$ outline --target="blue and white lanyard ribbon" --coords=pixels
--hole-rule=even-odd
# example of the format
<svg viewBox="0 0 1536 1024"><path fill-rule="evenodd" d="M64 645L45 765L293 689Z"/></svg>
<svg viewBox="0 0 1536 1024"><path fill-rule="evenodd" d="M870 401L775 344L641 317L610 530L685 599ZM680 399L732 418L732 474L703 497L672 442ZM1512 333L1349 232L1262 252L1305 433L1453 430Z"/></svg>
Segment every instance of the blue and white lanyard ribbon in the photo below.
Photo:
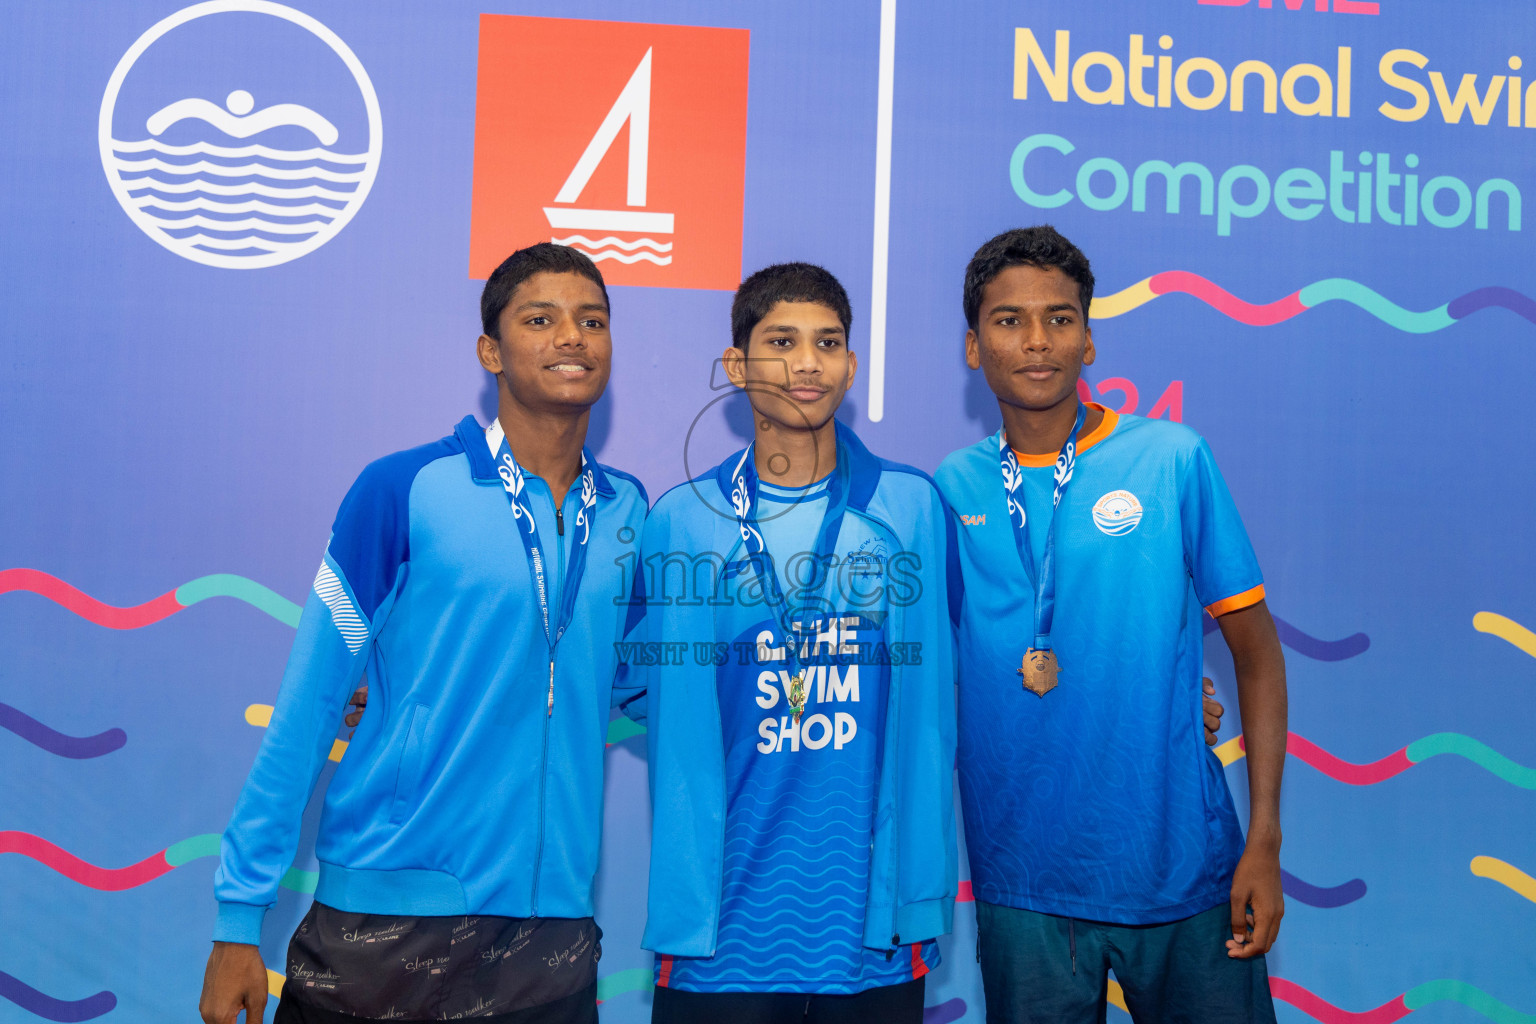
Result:
<svg viewBox="0 0 1536 1024"><path fill-rule="evenodd" d="M1047 526L1045 549L1038 571L1026 527L1027 518L1021 468L1007 440L1005 428L1001 428L996 436L999 451L1001 472L1009 516L1021 561L1035 594L1033 621L1034 641L1031 648L1041 651L1050 650L1050 636L1054 615L1055 595L1054 560L1056 511L1075 468L1077 436L1085 420L1086 406L1080 403L1073 427L1057 458L1054 469L1054 484L1051 517Z"/></svg>
<svg viewBox="0 0 1536 1024"><path fill-rule="evenodd" d="M497 419L487 431L487 442L495 453L496 467L524 545L534 589L542 613L545 636L552 660L554 650L573 617L576 598L585 566L587 546L595 520L596 502L594 462L583 448L580 481L580 507L576 515L571 554L566 570L557 618L551 618L544 553L532 509L527 503L524 472L513 456L500 423Z"/></svg>
<svg viewBox="0 0 1536 1024"><path fill-rule="evenodd" d="M731 476L731 502L745 550L763 584L766 598L785 639L784 647L791 677L800 673L799 651L800 641L794 626L794 618L803 612L789 609L772 560L753 515L756 502L758 479L753 458L755 444L749 446L740 457ZM826 509L817 535L811 579L801 591L819 599L830 569L847 504L848 482L848 457L840 444L836 469L828 483Z"/></svg>

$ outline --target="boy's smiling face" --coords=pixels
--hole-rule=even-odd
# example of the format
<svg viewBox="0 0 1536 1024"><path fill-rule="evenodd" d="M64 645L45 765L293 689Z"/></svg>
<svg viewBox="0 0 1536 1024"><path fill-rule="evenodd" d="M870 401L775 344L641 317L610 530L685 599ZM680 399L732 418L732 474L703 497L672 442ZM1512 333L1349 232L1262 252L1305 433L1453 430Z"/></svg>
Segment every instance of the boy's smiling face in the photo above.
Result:
<svg viewBox="0 0 1536 1024"><path fill-rule="evenodd" d="M846 329L835 310L818 302L780 301L752 329L744 351L733 346L724 353L725 370L733 384L747 391L760 429L815 431L828 424L856 377L857 356L849 350Z"/></svg>
<svg viewBox="0 0 1536 1024"><path fill-rule="evenodd" d="M477 350L484 369L501 375L510 396L527 409L540 411L590 407L602 397L610 374L612 351L608 307L601 288L589 278L577 273L540 272L519 284L499 317L499 339L481 335Z"/></svg>

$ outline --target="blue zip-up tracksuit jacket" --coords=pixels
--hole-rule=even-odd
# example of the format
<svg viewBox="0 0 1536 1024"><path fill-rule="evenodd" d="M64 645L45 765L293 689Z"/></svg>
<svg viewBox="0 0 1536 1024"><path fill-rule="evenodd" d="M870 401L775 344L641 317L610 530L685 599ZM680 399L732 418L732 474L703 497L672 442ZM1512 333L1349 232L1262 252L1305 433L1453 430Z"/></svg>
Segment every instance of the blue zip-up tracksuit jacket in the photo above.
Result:
<svg viewBox="0 0 1536 1024"><path fill-rule="evenodd" d="M320 870L315 899L339 910L370 914L583 917L592 915L592 886L599 855L605 738L619 641L632 611L620 563L632 559L648 506L643 486L629 475L598 466L596 516L572 621L552 660L524 548L482 427L467 416L448 438L382 458L366 468L343 501L314 587L307 600L271 720L222 842L215 886L219 907L215 939L254 944L296 850L302 812L325 762L349 696L367 673L369 704L326 793L317 847ZM580 494L573 485L558 517L543 480L529 474L527 493L550 563L551 616L556 615ZM547 706L552 671L554 703Z"/></svg>
<svg viewBox="0 0 1536 1024"><path fill-rule="evenodd" d="M884 950L948 933L957 889L956 835L952 796L956 734L954 645L949 605L951 578L958 579L951 520L932 481L916 470L872 456L852 431L838 424L839 458L850 461L847 515L834 553L837 566L856 565L862 551L906 552L909 578L901 600L889 601L884 635L922 653L920 663L904 658L891 664L863 933L863 946ZM745 553L731 503L731 471L742 456L738 452L712 472L667 492L652 511L645 532L646 565L663 577L650 584L642 635L655 653L684 642L683 653L647 670L648 743L653 814L648 916L643 947L680 958L715 956L721 905L727 799L718 670L695 644L728 642L764 614L763 606L745 607L740 591L751 588L750 573L730 574ZM679 578L662 563L690 556L725 557L710 594L668 594ZM710 576L704 569L687 568L696 580Z"/></svg>

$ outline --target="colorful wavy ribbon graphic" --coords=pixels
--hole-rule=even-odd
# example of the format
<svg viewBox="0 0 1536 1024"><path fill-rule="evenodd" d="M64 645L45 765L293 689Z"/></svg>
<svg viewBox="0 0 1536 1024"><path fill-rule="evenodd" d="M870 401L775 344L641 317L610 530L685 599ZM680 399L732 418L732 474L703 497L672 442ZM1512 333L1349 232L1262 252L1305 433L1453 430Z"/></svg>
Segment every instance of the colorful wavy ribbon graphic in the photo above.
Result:
<svg viewBox="0 0 1536 1024"><path fill-rule="evenodd" d="M1349 659L1364 653L1370 647L1370 639L1365 633L1359 632L1338 640L1331 641L1313 637L1275 615L1274 620L1279 638L1283 644L1314 660L1333 662ZM1207 614L1203 616L1202 628L1205 635L1215 632L1220 628L1214 618Z"/></svg>
<svg viewBox="0 0 1536 1024"><path fill-rule="evenodd" d="M1107 984L1107 1000L1109 1004L1128 1014L1129 1010L1124 998L1123 988L1115 978L1109 978Z"/></svg>
<svg viewBox="0 0 1536 1024"><path fill-rule="evenodd" d="M953 998L933 1006L924 1007L922 1019L923 1024L951 1024L965 1016L967 1006L963 999Z"/></svg>
<svg viewBox="0 0 1536 1024"><path fill-rule="evenodd" d="M1362 879L1356 878L1332 887L1315 886L1282 869L1282 888L1285 895L1307 905L1323 909L1332 909L1357 901L1367 894L1367 885Z"/></svg>
<svg viewBox="0 0 1536 1024"><path fill-rule="evenodd" d="M1494 612L1483 611L1475 614L1473 618L1473 626L1476 631L1495 636L1504 640L1530 656L1536 657L1536 633L1517 622Z"/></svg>
<svg viewBox="0 0 1536 1024"><path fill-rule="evenodd" d="M1470 864L1470 870L1475 876L1488 878L1508 887L1517 894L1536 904L1536 878L1506 862L1490 856L1480 855L1473 858Z"/></svg>
<svg viewBox="0 0 1536 1024"><path fill-rule="evenodd" d="M57 1022L80 1022L90 1020L110 1012L117 1004L117 997L111 991L102 991L80 1000L63 1000L47 995L0 970L0 997L35 1015Z"/></svg>
<svg viewBox="0 0 1536 1024"><path fill-rule="evenodd" d="M57 756L73 759L87 759L101 756L121 748L126 742L126 732L116 727L92 736L74 737L57 731L8 704L0 702L0 727L14 733L33 745Z"/></svg>
<svg viewBox="0 0 1536 1024"><path fill-rule="evenodd" d="M1523 789L1536 789L1536 769L1521 765L1483 743L1464 734L1445 732L1424 737L1376 761L1360 764L1345 761L1294 732L1289 732L1286 751L1332 779L1352 785L1372 785L1389 779L1417 764L1439 755L1456 755L1473 762L1504 781ZM1231 765L1245 756L1244 738L1240 735L1219 745L1214 751L1224 766Z"/></svg>
<svg viewBox="0 0 1536 1024"><path fill-rule="evenodd" d="M239 599L291 627L297 627L302 607L253 580L234 574L213 574L200 577L140 605L120 607L106 604L46 572L25 568L0 569L0 594L15 591L28 591L43 596L95 624L114 629L133 629L152 624L214 596ZM1276 626L1283 644L1314 660L1336 661L1354 657L1368 649L1371 640L1362 632L1334 641L1318 639L1276 617ZM1206 615L1203 629L1208 634L1218 628L1214 620ZM612 743L637 733L630 731Z"/></svg>
<svg viewBox="0 0 1536 1024"><path fill-rule="evenodd" d="M219 855L220 834L203 834L183 840L136 863L120 868L105 868L92 864L33 834L17 831L0 832L0 854L16 853L30 858L84 886L101 891L120 891L140 886L196 859ZM282 887L303 893L313 893L318 879L318 873L289 868L280 881Z"/></svg>
<svg viewBox="0 0 1536 1024"><path fill-rule="evenodd" d="M136 629L159 621L202 601L217 597L230 597L244 602L291 627L297 627L302 607L257 582L236 574L213 574L200 577L142 604L120 607L106 604L47 573L29 568L0 569L0 594L15 591L29 591L51 600L72 612L100 626L116 629Z"/></svg>
<svg viewBox="0 0 1536 1024"><path fill-rule="evenodd" d="M1510 1007L1478 988L1465 982L1444 979L1427 982L1414 987L1404 994L1369 1011L1347 1011L1331 1004L1299 985L1282 978L1270 977L1271 995L1294 1006L1324 1024L1389 1024L1433 1003L1445 1001L1457 1002L1499 1024L1536 1024L1536 1014L1523 1013Z"/></svg>
<svg viewBox="0 0 1536 1024"><path fill-rule="evenodd" d="M1478 311L1490 307L1502 307L1536 324L1536 300L1501 285L1479 288L1431 310L1417 311L1405 309L1363 284L1346 278L1330 278L1310 284L1280 299L1260 305L1239 298L1204 277L1190 272L1176 270L1157 273L1116 293L1092 300L1090 317L1102 319L1123 315L1166 294L1181 293L1195 297L1233 320L1252 326L1273 326L1326 302L1341 301L1353 304L1392 327L1408 333L1428 333L1441 330Z"/></svg>

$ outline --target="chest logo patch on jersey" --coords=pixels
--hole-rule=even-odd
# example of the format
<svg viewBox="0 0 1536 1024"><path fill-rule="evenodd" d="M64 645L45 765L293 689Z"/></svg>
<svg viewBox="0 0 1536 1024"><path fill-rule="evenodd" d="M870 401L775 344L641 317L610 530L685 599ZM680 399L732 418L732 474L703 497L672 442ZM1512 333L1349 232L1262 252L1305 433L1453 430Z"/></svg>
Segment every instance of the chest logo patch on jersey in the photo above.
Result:
<svg viewBox="0 0 1536 1024"><path fill-rule="evenodd" d="M1092 509L1093 521L1099 530L1108 536L1121 536L1134 530L1143 516L1143 508L1134 494L1125 490L1114 490L1103 495L1095 503Z"/></svg>
<svg viewBox="0 0 1536 1024"><path fill-rule="evenodd" d="M870 537L860 544L857 550L847 553L846 564L850 575L855 576L879 578L884 576L887 556L885 545L879 537Z"/></svg>

